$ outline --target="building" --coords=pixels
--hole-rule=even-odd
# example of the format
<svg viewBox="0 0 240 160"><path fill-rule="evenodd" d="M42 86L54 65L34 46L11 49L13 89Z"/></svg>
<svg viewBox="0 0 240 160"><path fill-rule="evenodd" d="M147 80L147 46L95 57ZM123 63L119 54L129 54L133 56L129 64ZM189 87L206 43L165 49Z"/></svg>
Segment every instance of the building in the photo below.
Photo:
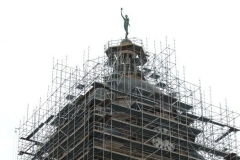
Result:
<svg viewBox="0 0 240 160"><path fill-rule="evenodd" d="M19 160L68 160L87 159L103 160L108 159L118 160L127 159L135 160L139 159L154 160L217 160L221 159L230 160L240 159L237 138L238 129L235 123L238 114L228 110L227 106L219 107L206 102L200 86L190 83L179 77L176 65L175 49L167 45L161 49L159 53L151 53L146 51L141 40L135 39L123 39L125 40L109 41L105 47L106 56L93 60L87 60L82 69L70 67L63 63L56 62L53 67L52 90L47 100L41 104L27 120L21 124L19 131Z"/></svg>

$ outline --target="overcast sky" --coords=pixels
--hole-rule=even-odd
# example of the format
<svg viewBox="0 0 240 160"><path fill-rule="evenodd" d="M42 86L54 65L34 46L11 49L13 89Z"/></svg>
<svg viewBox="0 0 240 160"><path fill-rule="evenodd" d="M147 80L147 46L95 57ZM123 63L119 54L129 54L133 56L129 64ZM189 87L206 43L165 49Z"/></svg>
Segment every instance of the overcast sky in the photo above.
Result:
<svg viewBox="0 0 240 160"><path fill-rule="evenodd" d="M47 92L47 88L50 83L51 77L51 71L53 56L56 59L64 59L67 55L71 66L81 64L84 51L90 46L90 56L103 55L103 46L108 40L124 38L123 22L120 16L120 8L123 7L125 12L130 18L130 33L129 37L137 37L144 40L153 41L164 41L167 35L170 44L174 39L176 40L177 62L180 67L184 65L186 69L186 79L197 84L200 78L205 90L212 86L213 103L218 104L227 98L229 107L234 110L240 112L240 103L239 99L240 83L240 57L240 4L239 0L158 0L95 0L81 1L43 0L39 1L33 0L0 0L0 100L1 113L0 120L0 159L8 160L16 158L16 146L17 140L14 134L14 128L17 127L19 121L26 113L27 105L34 108L38 103L40 97L45 97Z"/></svg>

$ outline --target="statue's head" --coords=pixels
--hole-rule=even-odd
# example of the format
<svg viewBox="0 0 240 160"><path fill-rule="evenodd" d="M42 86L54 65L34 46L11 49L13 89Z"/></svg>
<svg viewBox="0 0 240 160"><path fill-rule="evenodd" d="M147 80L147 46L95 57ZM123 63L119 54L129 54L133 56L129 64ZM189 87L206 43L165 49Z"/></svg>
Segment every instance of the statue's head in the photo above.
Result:
<svg viewBox="0 0 240 160"><path fill-rule="evenodd" d="M128 15L125 15L125 18L128 18Z"/></svg>

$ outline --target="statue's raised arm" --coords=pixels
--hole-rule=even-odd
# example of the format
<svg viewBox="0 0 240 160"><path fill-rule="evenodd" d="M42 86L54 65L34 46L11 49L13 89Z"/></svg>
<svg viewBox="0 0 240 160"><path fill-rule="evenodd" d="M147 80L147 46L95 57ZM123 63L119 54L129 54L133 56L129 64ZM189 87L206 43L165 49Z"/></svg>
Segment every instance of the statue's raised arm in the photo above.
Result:
<svg viewBox="0 0 240 160"><path fill-rule="evenodd" d="M125 19L122 12L123 8L121 8L121 15L124 20L125 20Z"/></svg>
<svg viewBox="0 0 240 160"><path fill-rule="evenodd" d="M121 8L121 15L124 21L124 27L126 34L125 35L125 39L128 39L127 35L128 37L128 29L129 23L129 19L127 15L125 15L125 18L122 13L123 8Z"/></svg>

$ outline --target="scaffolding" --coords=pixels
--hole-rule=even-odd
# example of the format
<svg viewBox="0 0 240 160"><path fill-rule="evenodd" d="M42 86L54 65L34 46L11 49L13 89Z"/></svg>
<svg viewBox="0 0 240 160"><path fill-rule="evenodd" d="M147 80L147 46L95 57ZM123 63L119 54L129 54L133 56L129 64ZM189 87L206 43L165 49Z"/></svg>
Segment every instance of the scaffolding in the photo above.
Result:
<svg viewBox="0 0 240 160"><path fill-rule="evenodd" d="M171 48L168 44L160 47L152 52L145 51L141 40L135 38L128 40L119 40L109 41L105 46L105 56L85 61L82 67L69 67L65 61L56 61L53 65L52 83L46 101L42 102L38 108L34 110L32 116L28 117L19 127L18 160L44 160L107 159L112 159L116 160L125 159L133 160L138 159L152 160L157 159L168 160L172 159L189 160L199 159L204 160L232 160L239 159L239 128L236 124L239 119L239 114L229 110L227 106L216 106L207 101L200 85L193 84L180 77L176 65L175 47Z"/></svg>

